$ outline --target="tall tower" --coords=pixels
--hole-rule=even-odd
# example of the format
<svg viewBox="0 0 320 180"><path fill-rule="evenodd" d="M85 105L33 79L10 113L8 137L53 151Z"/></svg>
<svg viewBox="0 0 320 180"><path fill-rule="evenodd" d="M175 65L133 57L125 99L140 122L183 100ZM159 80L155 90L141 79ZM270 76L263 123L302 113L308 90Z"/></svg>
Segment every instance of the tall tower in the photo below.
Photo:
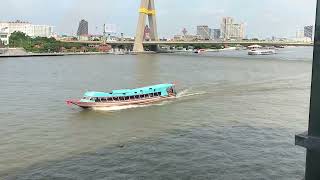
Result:
<svg viewBox="0 0 320 180"><path fill-rule="evenodd" d="M133 49L133 51L138 52L143 52L144 50L143 45L144 35L144 31L146 23L146 17L148 16L149 25L150 29L150 40L154 41L158 40L157 28L156 19L156 14L154 0L141 0L141 3L139 11L139 16L137 28L136 32L135 41ZM156 51L157 50L157 46L154 46L153 49L154 50Z"/></svg>
<svg viewBox="0 0 320 180"><path fill-rule="evenodd" d="M230 39L232 33L232 29L233 23L234 22L233 18L229 17L223 17L221 27L221 31L222 35L221 33L223 39L226 40Z"/></svg>
<svg viewBox="0 0 320 180"><path fill-rule="evenodd" d="M88 22L83 19L79 22L78 30L77 31L77 35L79 36L88 35Z"/></svg>

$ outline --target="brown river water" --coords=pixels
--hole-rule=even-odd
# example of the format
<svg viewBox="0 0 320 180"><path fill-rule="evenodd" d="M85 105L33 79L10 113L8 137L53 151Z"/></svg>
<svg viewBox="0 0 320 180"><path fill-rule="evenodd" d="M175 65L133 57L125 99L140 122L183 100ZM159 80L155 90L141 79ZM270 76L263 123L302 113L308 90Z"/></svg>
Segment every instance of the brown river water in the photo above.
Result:
<svg viewBox="0 0 320 180"><path fill-rule="evenodd" d="M245 51L229 51L208 53L200 55L188 53L139 55L134 56L126 55L121 56L107 55L15 58L0 58L0 179L228 179L302 179L304 173L305 149L294 146L294 135L307 130L312 52L312 48L304 47L297 48L288 47L271 56L248 56ZM64 101L69 98L79 98L86 90L107 91L114 89L131 88L173 81L177 83L178 98L173 101L143 107L133 106L122 108L95 110L85 110L75 107L68 107Z"/></svg>

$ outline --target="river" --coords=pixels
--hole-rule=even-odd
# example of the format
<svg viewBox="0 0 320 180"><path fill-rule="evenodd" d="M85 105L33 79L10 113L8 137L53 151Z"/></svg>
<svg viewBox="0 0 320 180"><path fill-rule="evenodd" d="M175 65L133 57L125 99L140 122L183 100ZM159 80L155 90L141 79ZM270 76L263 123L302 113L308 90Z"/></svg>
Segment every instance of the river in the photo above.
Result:
<svg viewBox="0 0 320 180"><path fill-rule="evenodd" d="M0 178L5 179L228 179L302 179L304 173L305 149L294 145L294 135L307 130L311 70L312 47L288 47L271 56L248 56L245 51L234 51L214 52L202 54L170 54L128 55L119 56L105 55L46 57L0 58ZM81 97L86 90L109 91L113 89L137 87L168 82L176 82L179 93L175 101L141 107L128 107L124 109L85 110L75 107L68 107L65 103L65 99Z"/></svg>

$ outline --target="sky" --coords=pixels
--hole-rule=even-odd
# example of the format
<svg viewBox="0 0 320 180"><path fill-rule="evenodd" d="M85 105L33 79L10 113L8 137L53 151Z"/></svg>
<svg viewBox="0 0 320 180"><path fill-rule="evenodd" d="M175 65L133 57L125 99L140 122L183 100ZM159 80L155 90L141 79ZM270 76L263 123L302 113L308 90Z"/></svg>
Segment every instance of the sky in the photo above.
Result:
<svg viewBox="0 0 320 180"><path fill-rule="evenodd" d="M192 0L155 0L157 16L158 32L160 37L171 37L175 34L182 34L182 29L186 28L189 34L196 34L196 25L209 25L210 28L220 28L221 18L225 16L233 17L235 21L245 23L246 29L246 35L250 38L266 38L274 36L279 37L294 37L298 29L302 30L304 25L313 25L315 20L316 0ZM127 36L134 36L137 24L140 0L1 0L0 13L0 21L12 21L17 19L30 22L34 24L45 24L54 26L54 30L59 34L75 34L80 20L85 18L89 23L89 34L102 34L103 28L103 24L116 24L118 33L122 32Z"/></svg>

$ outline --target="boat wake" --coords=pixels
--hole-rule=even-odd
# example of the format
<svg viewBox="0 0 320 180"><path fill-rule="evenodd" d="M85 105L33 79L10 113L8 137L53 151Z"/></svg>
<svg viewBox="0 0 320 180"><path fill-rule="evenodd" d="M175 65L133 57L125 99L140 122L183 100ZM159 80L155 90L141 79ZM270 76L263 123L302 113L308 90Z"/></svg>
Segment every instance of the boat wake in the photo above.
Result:
<svg viewBox="0 0 320 180"><path fill-rule="evenodd" d="M190 89L181 90L183 91L178 92L176 97L177 99L189 97L194 96L206 94L208 92L202 91L192 91L192 88L188 88Z"/></svg>
<svg viewBox="0 0 320 180"><path fill-rule="evenodd" d="M91 109L98 111L106 111L110 112L121 111L121 110L137 108L155 106L161 106L169 104L176 101L177 100L181 100L189 97L206 94L206 92L202 91L197 91L199 92L192 91L192 90L190 87L189 89L185 89L178 92L176 98L159 102L150 104L138 105L124 105L120 106L104 107L94 107Z"/></svg>

